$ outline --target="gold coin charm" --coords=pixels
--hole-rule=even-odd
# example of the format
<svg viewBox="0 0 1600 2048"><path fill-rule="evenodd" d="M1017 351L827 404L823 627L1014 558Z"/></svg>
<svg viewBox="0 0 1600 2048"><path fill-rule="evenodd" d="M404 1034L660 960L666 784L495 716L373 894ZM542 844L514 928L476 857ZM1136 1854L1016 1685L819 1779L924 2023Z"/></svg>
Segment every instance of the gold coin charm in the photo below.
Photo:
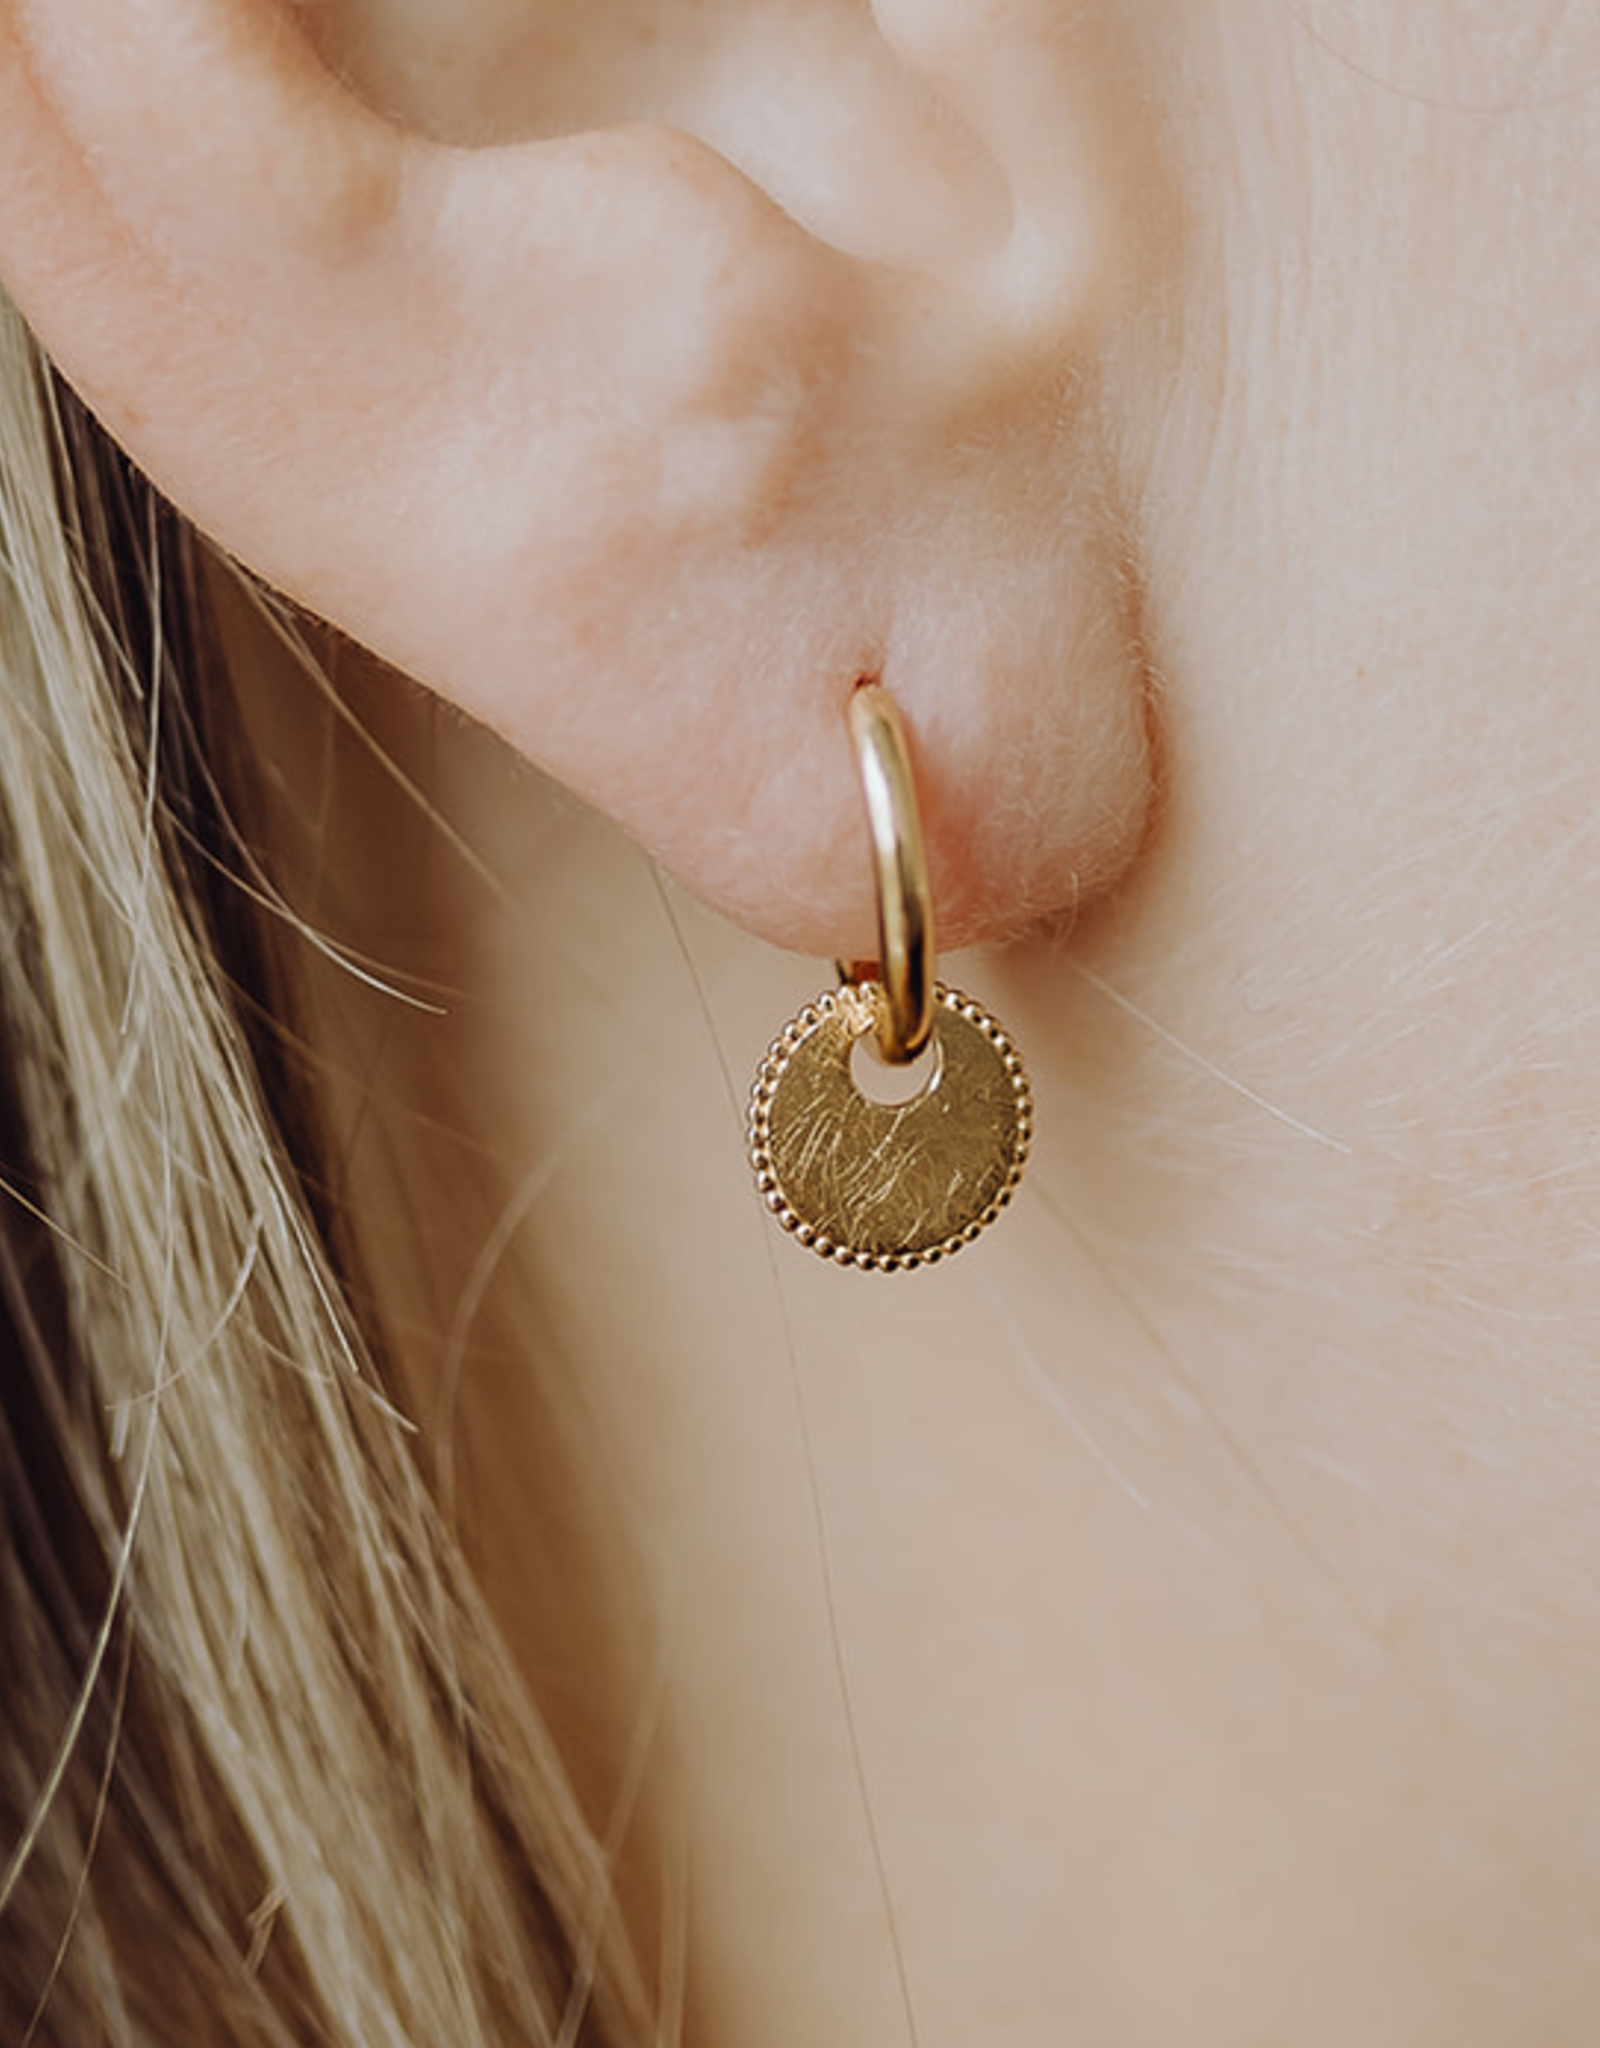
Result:
<svg viewBox="0 0 1600 2048"><path fill-rule="evenodd" d="M1031 1140L1033 1103L1022 1061L1002 1029L977 1002L934 981L933 902L916 798L909 732L893 699L878 679L859 678L846 711L866 809L877 905L879 960L841 968L842 986L821 995L783 1029L757 1072L749 1108L750 1145L759 1192L782 1226L814 1252L845 1265L890 1272L935 1263L973 1241L1007 1204L1020 1179ZM880 1100L862 1088L853 1071L857 1049L870 1032L886 1065L917 1081L919 1057L927 1060L926 1076L908 1100Z"/></svg>
<svg viewBox="0 0 1600 2048"><path fill-rule="evenodd" d="M809 1003L774 1041L756 1076L749 1109L751 1154L760 1193L783 1227L816 1253L844 1265L890 1272L934 1263L969 1244L1004 1209L1020 1180L1031 1140L1032 1098L1022 1060L1001 1028L979 1003L936 983L929 1075L918 1093L902 1103L878 1102L859 1088L851 1069L857 1042L878 1027L882 991L870 983L846 984Z"/></svg>

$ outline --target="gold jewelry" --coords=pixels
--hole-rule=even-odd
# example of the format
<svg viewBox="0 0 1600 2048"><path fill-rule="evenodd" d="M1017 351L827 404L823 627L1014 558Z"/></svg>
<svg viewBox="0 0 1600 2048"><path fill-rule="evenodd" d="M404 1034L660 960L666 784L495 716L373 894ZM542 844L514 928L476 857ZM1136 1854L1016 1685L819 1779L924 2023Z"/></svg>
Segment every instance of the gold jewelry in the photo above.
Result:
<svg viewBox="0 0 1600 2048"><path fill-rule="evenodd" d="M1023 1172L1033 1129L1031 1093L1021 1058L998 1023L978 1003L935 981L932 903L905 727L892 697L880 683L863 680L852 693L848 712L868 811L877 895L880 961L840 964L840 986L808 1003L774 1040L755 1077L748 1114L751 1155L760 1194L783 1227L811 1250L843 1265L890 1272L935 1263L973 1241L1009 1202ZM919 1090L903 1102L880 1101L861 1089L852 1071L859 1044L871 1032L882 1060L902 1068L924 1055L930 1068Z"/></svg>

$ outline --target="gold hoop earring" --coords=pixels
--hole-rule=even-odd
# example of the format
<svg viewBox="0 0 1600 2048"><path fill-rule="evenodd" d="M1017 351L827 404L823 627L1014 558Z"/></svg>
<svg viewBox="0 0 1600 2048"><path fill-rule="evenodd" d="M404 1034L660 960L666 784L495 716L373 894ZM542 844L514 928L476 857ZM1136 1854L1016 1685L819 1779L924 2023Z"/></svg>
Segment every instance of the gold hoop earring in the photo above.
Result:
<svg viewBox="0 0 1600 2048"><path fill-rule="evenodd" d="M1032 1136L1032 1097L1022 1059L1000 1025L980 1004L936 981L932 902L906 729L894 700L881 683L864 679L853 692L848 707L872 841L880 947L879 961L840 963L840 985L807 1004L773 1041L754 1079L749 1110L750 1149L759 1193L782 1227L809 1249L842 1265L888 1272L934 1264L970 1244L1010 1201L1022 1175ZM858 1047L870 1032L889 1066L928 1062L919 1088L906 1101L881 1101L861 1088L853 1070Z"/></svg>

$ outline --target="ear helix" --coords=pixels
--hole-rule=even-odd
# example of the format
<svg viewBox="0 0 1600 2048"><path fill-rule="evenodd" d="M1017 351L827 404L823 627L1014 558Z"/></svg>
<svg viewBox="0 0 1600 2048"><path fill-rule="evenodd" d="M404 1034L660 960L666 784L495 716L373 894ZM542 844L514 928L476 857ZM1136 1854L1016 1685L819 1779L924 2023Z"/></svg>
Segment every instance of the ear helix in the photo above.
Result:
<svg viewBox="0 0 1600 2048"><path fill-rule="evenodd" d="M36 95L34 149L39 145L38 114L52 118L61 141L75 151L122 230L130 253L181 272L203 270L213 292L238 288L295 254L305 261L344 260L392 215L398 197L403 139L346 95L276 8L259 0L166 0L129 7L116 0L10 0L4 11Z"/></svg>
<svg viewBox="0 0 1600 2048"><path fill-rule="evenodd" d="M25 233L0 222L0 254L23 299L34 302L30 270L48 291L49 246L25 235L28 189L50 190L38 171L43 156L75 160L87 212L98 198L98 220L52 218L50 228L98 232L98 254L120 254L124 290L184 291L191 316L215 305L249 309L254 333L270 346L276 328L299 334L362 289L412 290L432 266L451 293L494 285L493 301L460 306L466 324L512 300L525 350L560 349L559 314L579 285L592 296L608 270L638 289L637 264L662 247L704 248L707 273L747 255L757 222L792 251L804 242L746 181L685 134L638 126L477 153L436 146L373 115L332 76L271 0L166 0L130 7L121 0L0 0L0 31L15 43L17 61L5 81L17 174L6 186ZM315 306L295 294L296 286L323 294Z"/></svg>
<svg viewBox="0 0 1600 2048"><path fill-rule="evenodd" d="M488 721L585 793L606 799L561 743L561 713L581 721L586 698L555 673L539 636L565 610L550 588L615 559L619 524L634 550L653 519L683 527L744 519L786 459L783 405L806 406L819 336L842 328L837 267L744 178L691 136L642 126L472 152L396 131L336 82L271 0L0 0L0 274L56 360L129 450L194 521L270 582ZM459 614L504 621L504 650L464 663Z"/></svg>

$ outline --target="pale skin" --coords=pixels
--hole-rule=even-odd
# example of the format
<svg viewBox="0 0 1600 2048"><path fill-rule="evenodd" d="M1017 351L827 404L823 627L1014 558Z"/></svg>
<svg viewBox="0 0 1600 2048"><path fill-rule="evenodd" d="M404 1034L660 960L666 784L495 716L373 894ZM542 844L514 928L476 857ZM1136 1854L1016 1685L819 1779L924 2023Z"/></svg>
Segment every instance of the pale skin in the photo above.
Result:
<svg viewBox="0 0 1600 2048"><path fill-rule="evenodd" d="M0 36L0 272L106 418L203 528L578 789L748 936L671 897L710 1017L646 867L617 834L379 676L350 687L507 887L493 892L351 767L329 812L320 915L351 941L467 990L439 1020L330 980L323 1023L384 1143L352 1115L350 1177L381 1237L396 1185L436 1231L416 1314L445 1325L499 1212L524 1191L520 1258L544 1305L532 1336L509 1278L489 1285L449 1388L463 1515L509 1626L545 1679L534 1558L582 1588L593 1653L556 1682L598 1806L650 1699L661 1723L633 1862L686 1871L689 2039L697 2048L1092 2043L1208 2048L1588 2043L1600 2005L1599 864L1593 843L1600 548L1600 28L1580 13L1493 0L1134 0L591 8L321 0L284 27L267 0L3 0ZM881 1282L831 1272L769 1235L746 1190L729 1087L826 972L763 944L849 951L871 925L865 852L838 705L863 667L881 668L914 725L950 942L1013 941L956 964L1030 1055L1042 1137L1017 1213L948 1271ZM554 1539L533 1349L581 1388L594 1487ZM264 691L263 744L293 753L299 727ZM556 155L446 145L569 135Z"/></svg>

